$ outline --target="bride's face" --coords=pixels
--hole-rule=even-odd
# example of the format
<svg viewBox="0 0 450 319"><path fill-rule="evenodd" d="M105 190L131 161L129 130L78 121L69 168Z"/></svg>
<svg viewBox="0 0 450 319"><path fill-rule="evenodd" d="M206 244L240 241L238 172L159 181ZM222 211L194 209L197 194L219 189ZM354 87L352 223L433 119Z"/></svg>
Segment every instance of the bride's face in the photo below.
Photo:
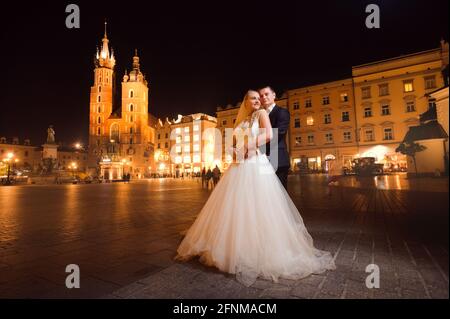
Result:
<svg viewBox="0 0 450 319"><path fill-rule="evenodd" d="M261 107L260 97L259 93L254 91L250 91L247 96L246 103L247 110L251 112L257 110Z"/></svg>

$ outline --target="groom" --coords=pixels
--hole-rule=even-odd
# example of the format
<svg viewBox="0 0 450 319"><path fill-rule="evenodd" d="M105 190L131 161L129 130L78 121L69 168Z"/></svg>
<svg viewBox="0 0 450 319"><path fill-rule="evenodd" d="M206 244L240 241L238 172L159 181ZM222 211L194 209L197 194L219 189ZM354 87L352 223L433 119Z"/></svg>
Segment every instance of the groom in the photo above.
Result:
<svg viewBox="0 0 450 319"><path fill-rule="evenodd" d="M278 158L277 167L275 167L277 176L287 191L287 178L290 166L289 154L287 152L286 135L288 131L290 120L290 115L287 109L277 106L275 102L276 94L270 86L266 86L259 90L261 105L265 108L269 115L270 121L273 129L278 129L278 141L274 141L267 145L266 154L273 165L274 160L270 155L270 147L278 147Z"/></svg>

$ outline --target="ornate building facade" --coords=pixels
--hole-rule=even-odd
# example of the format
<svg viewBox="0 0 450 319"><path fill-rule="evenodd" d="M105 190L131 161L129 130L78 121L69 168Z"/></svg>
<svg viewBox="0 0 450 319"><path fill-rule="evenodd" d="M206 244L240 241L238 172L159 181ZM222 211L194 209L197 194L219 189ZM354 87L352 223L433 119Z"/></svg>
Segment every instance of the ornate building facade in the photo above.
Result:
<svg viewBox="0 0 450 319"><path fill-rule="evenodd" d="M90 91L89 148L89 167L90 173L96 174L106 179L121 179L123 175L128 173L135 178L140 178L150 174L155 169L154 156L155 118L148 113L148 96L149 92L148 83L140 68L140 60L136 49L132 64L132 68L128 75L126 71L121 84L121 105L114 105L115 83L115 66L116 62L113 51L109 49L109 41L105 29L101 49L97 51L94 61L95 65L93 84Z"/></svg>
<svg viewBox="0 0 450 319"><path fill-rule="evenodd" d="M220 144L221 139L216 128L217 124L217 119L202 112L183 116L179 114L177 119L170 121L166 118L166 121L158 120L156 127L156 142L155 159L158 175L171 175L178 176L198 173L203 169L214 168L215 164L221 168L221 163Z"/></svg>

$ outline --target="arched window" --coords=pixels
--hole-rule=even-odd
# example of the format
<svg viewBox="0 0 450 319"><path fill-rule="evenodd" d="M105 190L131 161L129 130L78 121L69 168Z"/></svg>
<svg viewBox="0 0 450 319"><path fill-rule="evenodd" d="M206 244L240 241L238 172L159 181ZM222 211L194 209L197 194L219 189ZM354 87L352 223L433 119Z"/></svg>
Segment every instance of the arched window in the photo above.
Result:
<svg viewBox="0 0 450 319"><path fill-rule="evenodd" d="M97 135L99 135L100 137L101 133L101 129L99 126L97 129Z"/></svg>
<svg viewBox="0 0 450 319"><path fill-rule="evenodd" d="M135 91L131 90L129 92L129 97L132 98L134 97L134 92Z"/></svg>
<svg viewBox="0 0 450 319"><path fill-rule="evenodd" d="M129 132L131 134L135 133L134 132L134 128L132 127L130 127Z"/></svg>
<svg viewBox="0 0 450 319"><path fill-rule="evenodd" d="M98 106L98 113L101 113L101 106Z"/></svg>
<svg viewBox="0 0 450 319"><path fill-rule="evenodd" d="M119 125L118 123L114 123L111 125L110 134L110 140L115 140L113 141L119 142L120 135L119 130Z"/></svg>
<svg viewBox="0 0 450 319"><path fill-rule="evenodd" d="M102 90L101 86L98 86L98 92L101 92L101 88Z"/></svg>
<svg viewBox="0 0 450 319"><path fill-rule="evenodd" d="M99 95L97 99L97 102L101 102L101 96Z"/></svg>
<svg viewBox="0 0 450 319"><path fill-rule="evenodd" d="M133 104L130 104L129 108L130 112L133 112L134 110Z"/></svg>
<svg viewBox="0 0 450 319"><path fill-rule="evenodd" d="M130 115L130 122L133 122L133 115Z"/></svg>
<svg viewBox="0 0 450 319"><path fill-rule="evenodd" d="M101 117L99 116L97 121L99 125L100 123L101 125Z"/></svg>

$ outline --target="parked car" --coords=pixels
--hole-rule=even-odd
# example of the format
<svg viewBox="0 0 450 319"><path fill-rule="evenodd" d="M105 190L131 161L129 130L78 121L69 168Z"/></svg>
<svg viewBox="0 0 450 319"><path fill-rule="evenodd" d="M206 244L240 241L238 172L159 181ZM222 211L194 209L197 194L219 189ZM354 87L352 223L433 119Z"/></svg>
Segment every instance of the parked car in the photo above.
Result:
<svg viewBox="0 0 450 319"><path fill-rule="evenodd" d="M375 158L373 157L360 157L362 158L357 158L352 161L354 173L359 176L364 176L379 175L384 173L383 166L383 164L379 164L375 163Z"/></svg>

